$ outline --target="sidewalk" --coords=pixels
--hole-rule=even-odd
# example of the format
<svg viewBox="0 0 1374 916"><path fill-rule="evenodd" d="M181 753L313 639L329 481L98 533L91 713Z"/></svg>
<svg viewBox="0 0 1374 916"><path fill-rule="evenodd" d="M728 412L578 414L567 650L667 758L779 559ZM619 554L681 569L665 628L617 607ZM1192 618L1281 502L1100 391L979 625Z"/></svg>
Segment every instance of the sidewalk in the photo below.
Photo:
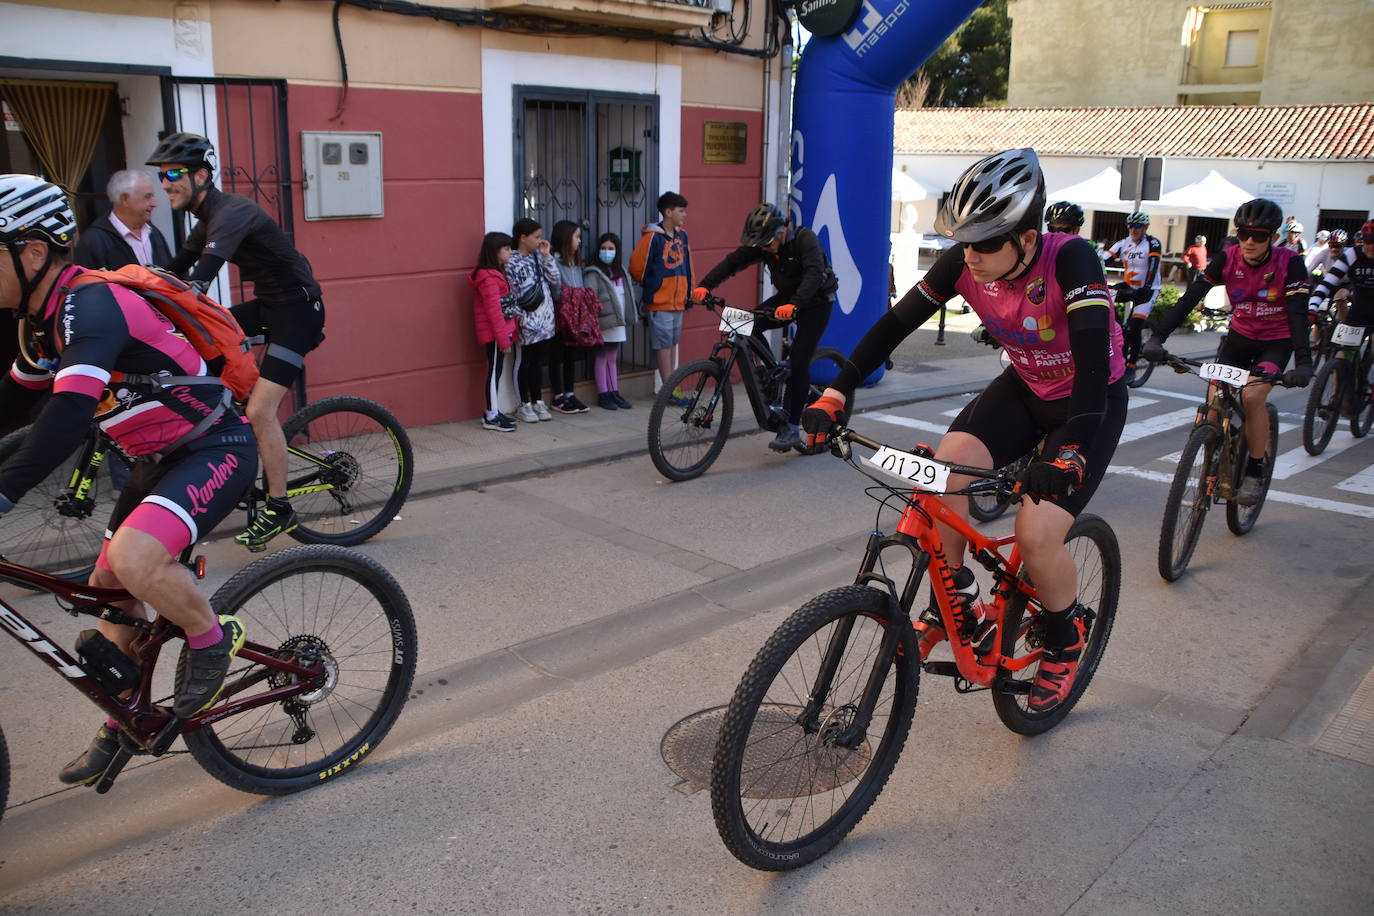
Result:
<svg viewBox="0 0 1374 916"><path fill-rule="evenodd" d="M575 415L554 414L554 420L535 424L519 423L514 433L501 433L483 429L478 418L409 429L417 462L412 497L455 489L474 488L523 477L594 464L644 452L651 401L644 378L639 379L643 393L636 395L628 383L625 392L634 404L633 409L608 411L592 405L590 413ZM978 391L1001 371L998 353L969 339L969 331L978 323L974 315L949 315L944 346L935 346L936 329L920 328L892 354L897 368L887 371L876 386L859 390L856 398L860 411L884 408ZM1215 352L1219 333L1179 334L1174 343L1179 353L1196 356ZM742 388L737 385L732 437L748 434L764 435L754 423ZM595 392L585 385L577 393L584 402L595 404Z"/></svg>

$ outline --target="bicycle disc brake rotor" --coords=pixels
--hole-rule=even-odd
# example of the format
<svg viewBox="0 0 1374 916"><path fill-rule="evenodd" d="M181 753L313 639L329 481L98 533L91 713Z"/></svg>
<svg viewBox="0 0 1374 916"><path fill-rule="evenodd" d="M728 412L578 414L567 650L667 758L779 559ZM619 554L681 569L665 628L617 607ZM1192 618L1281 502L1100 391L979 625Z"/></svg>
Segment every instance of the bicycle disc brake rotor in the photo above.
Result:
<svg viewBox="0 0 1374 916"><path fill-rule="evenodd" d="M352 454L342 451L334 451L324 456L328 466L321 474L321 481L331 486L337 491L345 491L351 488L357 481L361 474L361 467L359 462Z"/></svg>
<svg viewBox="0 0 1374 916"><path fill-rule="evenodd" d="M323 682L315 689L291 698L288 702L308 706L316 704L327 698L337 685L339 676L338 664L323 639L312 635L298 635L286 640L273 655L279 659L306 667L323 666ZM275 669L269 674L268 681L273 690L299 683L297 675Z"/></svg>
<svg viewBox="0 0 1374 916"><path fill-rule="evenodd" d="M849 727L854 718L854 707L829 708L816 731L808 731L798 720L804 708L799 706L766 705L759 708L754 721L741 771L750 774L749 784L741 790L741 796L749 798L798 798L830 791L859 777L869 766L873 754L866 739L854 750L838 745L835 739Z"/></svg>

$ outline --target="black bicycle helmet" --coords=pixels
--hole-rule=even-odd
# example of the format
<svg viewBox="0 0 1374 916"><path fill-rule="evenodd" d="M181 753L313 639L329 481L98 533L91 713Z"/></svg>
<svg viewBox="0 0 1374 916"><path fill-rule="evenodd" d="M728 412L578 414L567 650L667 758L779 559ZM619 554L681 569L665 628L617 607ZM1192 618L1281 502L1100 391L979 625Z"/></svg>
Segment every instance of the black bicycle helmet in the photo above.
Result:
<svg viewBox="0 0 1374 916"><path fill-rule="evenodd" d="M188 132L176 132L162 138L146 162L147 165L154 166L172 164L214 170L215 160L214 146L206 137Z"/></svg>
<svg viewBox="0 0 1374 916"><path fill-rule="evenodd" d="M740 244L746 246L759 246L767 244L786 224L786 216L781 209L772 203L764 202L753 208L746 218L740 239Z"/></svg>
<svg viewBox="0 0 1374 916"><path fill-rule="evenodd" d="M1057 223L1076 226L1082 226L1085 220L1085 215L1081 206L1068 201L1058 201L1050 205L1045 212L1045 223Z"/></svg>
<svg viewBox="0 0 1374 916"><path fill-rule="evenodd" d="M935 231L941 235L962 243L972 243L1015 232L1038 228L1045 203L1045 183L1036 153L1030 147L1005 151L980 159L961 175L939 209L935 222Z"/></svg>
<svg viewBox="0 0 1374 916"><path fill-rule="evenodd" d="M1273 233L1284 223L1283 213L1278 204L1271 200L1257 197L1241 205L1235 213L1234 220L1236 228L1255 229L1266 229Z"/></svg>

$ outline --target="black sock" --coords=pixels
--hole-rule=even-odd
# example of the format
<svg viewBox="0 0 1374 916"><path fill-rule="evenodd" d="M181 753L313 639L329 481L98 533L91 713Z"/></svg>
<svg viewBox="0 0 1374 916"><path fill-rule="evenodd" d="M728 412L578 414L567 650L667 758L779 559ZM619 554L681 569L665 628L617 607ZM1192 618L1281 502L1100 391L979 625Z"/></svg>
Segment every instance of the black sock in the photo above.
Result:
<svg viewBox="0 0 1374 916"><path fill-rule="evenodd" d="M286 511L291 509L291 504L288 498L282 497L270 497L267 503L268 508L278 511Z"/></svg>
<svg viewBox="0 0 1374 916"><path fill-rule="evenodd" d="M1263 457L1257 458L1249 456L1246 471L1248 475L1256 477L1262 477L1264 472L1264 463L1265 459Z"/></svg>
<svg viewBox="0 0 1374 916"><path fill-rule="evenodd" d="M1071 646L1076 640L1077 636L1076 628L1071 619L1071 614L1078 606L1076 601L1061 611L1055 612L1045 611L1040 615L1041 625L1046 646L1063 647Z"/></svg>

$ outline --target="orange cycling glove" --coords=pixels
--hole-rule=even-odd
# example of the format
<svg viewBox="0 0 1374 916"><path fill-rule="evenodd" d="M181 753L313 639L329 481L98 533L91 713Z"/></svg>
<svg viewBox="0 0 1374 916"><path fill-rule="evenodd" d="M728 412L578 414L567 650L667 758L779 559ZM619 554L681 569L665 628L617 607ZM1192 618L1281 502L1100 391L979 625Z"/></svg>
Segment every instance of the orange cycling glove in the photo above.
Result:
<svg viewBox="0 0 1374 916"><path fill-rule="evenodd" d="M796 309L795 304L789 303L779 306L774 310L773 315L775 319L783 321L789 321L794 317Z"/></svg>
<svg viewBox="0 0 1374 916"><path fill-rule="evenodd" d="M704 287L697 287L692 290L691 298L695 301L703 301L710 295L710 291Z"/></svg>
<svg viewBox="0 0 1374 916"><path fill-rule="evenodd" d="M811 448L824 445L837 426L842 425L846 419L845 404L840 399L826 395L816 400L801 413L801 424L807 433L806 446Z"/></svg>

